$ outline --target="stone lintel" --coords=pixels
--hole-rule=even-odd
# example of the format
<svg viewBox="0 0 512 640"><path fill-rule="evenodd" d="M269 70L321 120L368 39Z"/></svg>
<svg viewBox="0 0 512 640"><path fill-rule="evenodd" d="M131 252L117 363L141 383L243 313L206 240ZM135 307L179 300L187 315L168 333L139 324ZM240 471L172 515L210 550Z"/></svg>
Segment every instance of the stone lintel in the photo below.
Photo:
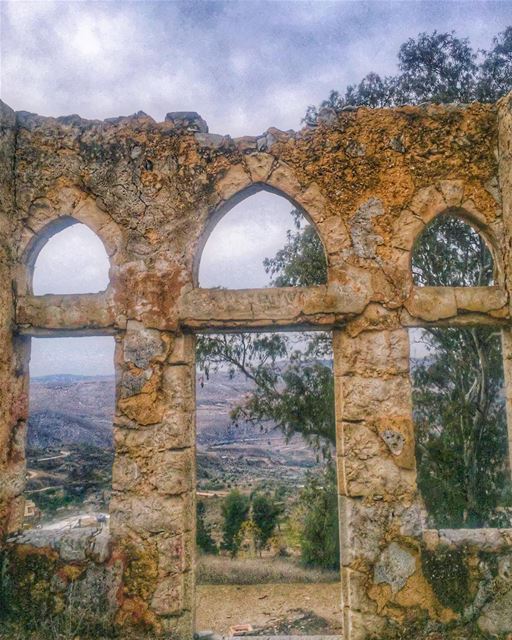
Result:
<svg viewBox="0 0 512 640"><path fill-rule="evenodd" d="M121 316L116 318L113 300L110 294L106 292L94 294L77 294L33 296L19 297L17 301L16 316L19 333L27 335L52 335L57 331L61 332L67 330L71 331L75 335L87 335L93 333L114 333L116 329L123 328L124 320Z"/></svg>

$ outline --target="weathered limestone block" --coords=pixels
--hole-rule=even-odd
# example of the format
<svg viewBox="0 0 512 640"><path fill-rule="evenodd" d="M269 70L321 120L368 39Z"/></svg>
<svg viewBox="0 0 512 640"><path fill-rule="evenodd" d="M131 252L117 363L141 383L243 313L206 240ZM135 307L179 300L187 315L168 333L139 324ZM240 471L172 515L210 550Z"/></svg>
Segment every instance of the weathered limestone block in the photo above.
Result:
<svg viewBox="0 0 512 640"><path fill-rule="evenodd" d="M414 287L409 298L405 301L404 306L411 315L427 321L435 321L452 317L457 315L457 303L454 289L449 287L444 288L426 287Z"/></svg>
<svg viewBox="0 0 512 640"><path fill-rule="evenodd" d="M183 608L183 587L184 575L181 573L163 579L159 581L151 601L151 608L159 615L167 616L172 615L178 615Z"/></svg>
<svg viewBox="0 0 512 640"><path fill-rule="evenodd" d="M439 188L448 207L458 207L462 204L464 197L464 190L465 186L463 180L441 180L439 183Z"/></svg>
<svg viewBox="0 0 512 640"><path fill-rule="evenodd" d="M416 558L412 553L398 544L393 542L382 552L379 559L374 568L374 580L375 584L385 583L389 584L393 593L396 593L404 587L408 579L416 572Z"/></svg>
<svg viewBox="0 0 512 640"><path fill-rule="evenodd" d="M408 334L401 329L394 331L370 331L353 337L344 332L336 332L335 337L337 342L336 347L343 355L336 374L344 376L353 375L369 376L385 376L409 373L409 341Z"/></svg>
<svg viewBox="0 0 512 640"><path fill-rule="evenodd" d="M293 170L283 162L278 162L272 171L267 181L272 186L292 198L293 198L303 191L303 190Z"/></svg>
<svg viewBox="0 0 512 640"><path fill-rule="evenodd" d="M116 448L119 452L129 452L135 456L142 451L150 453L161 451L191 447L194 443L195 433L194 425L195 421L195 411L188 412L168 410L162 417L162 422L150 425L142 428L134 423L121 424L113 430Z"/></svg>
<svg viewBox="0 0 512 640"><path fill-rule="evenodd" d="M342 583L342 600L345 608L355 611L363 611L371 613L376 613L377 608L375 603L367 597L367 582L368 578L367 574L346 567L342 567L341 579Z"/></svg>
<svg viewBox="0 0 512 640"><path fill-rule="evenodd" d="M339 502L340 516L348 525L341 530L341 559L343 566L353 566L360 558L367 563L374 563L379 556L381 539L384 539L386 531L393 519L392 510L389 503L380 500L372 502L340 496Z"/></svg>
<svg viewBox="0 0 512 640"><path fill-rule="evenodd" d="M341 380L341 390L342 396L343 416L346 421L374 420L378 417L401 416L409 415L411 406L410 393L410 383L407 376L391 376L387 378L377 378L357 376L344 376Z"/></svg>
<svg viewBox="0 0 512 640"><path fill-rule="evenodd" d="M359 207L354 215L350 220L349 227L352 241L353 251L357 257L367 259L373 259L377 258L377 246L384 244L384 239L374 228L374 223L373 219L384 215L383 203L377 198L373 197Z"/></svg>
<svg viewBox="0 0 512 640"><path fill-rule="evenodd" d="M195 365L195 351L196 339L194 335L190 334L184 334L180 335L173 335L172 346L167 362L170 364L187 364L193 366Z"/></svg>
<svg viewBox="0 0 512 640"><path fill-rule="evenodd" d="M393 223L393 247L403 250L408 251L412 250L415 242L425 228L425 224L421 217L409 209L405 209Z"/></svg>
<svg viewBox="0 0 512 640"><path fill-rule="evenodd" d="M48 548L57 552L62 560L67 562L80 561L90 558L99 563L105 562L110 558L111 544L111 538L108 528L99 526L66 530L44 529L29 529L9 539L9 544L22 545L27 548L38 549Z"/></svg>
<svg viewBox="0 0 512 640"><path fill-rule="evenodd" d="M482 615L478 618L478 626L481 631L495 637L502 634L512 633L512 586L504 593L499 595L493 600L489 604L484 607Z"/></svg>
<svg viewBox="0 0 512 640"><path fill-rule="evenodd" d="M156 424L162 421L165 410L165 404L156 391L149 393L143 393L125 398L120 399L118 403L118 409L130 419L144 426Z"/></svg>
<svg viewBox="0 0 512 640"><path fill-rule="evenodd" d="M100 330L115 327L122 328L125 320L116 308L111 294L107 292L94 294L68 294L64 295L50 294L42 296L27 296L18 298L16 312L17 321L21 327L26 332L33 327L47 330L72 329L77 331Z"/></svg>
<svg viewBox="0 0 512 640"><path fill-rule="evenodd" d="M178 495L192 490L192 481L195 475L194 471L195 463L195 450L190 448L176 451L169 450L157 453L149 458L148 463L147 482L162 495Z"/></svg>
<svg viewBox="0 0 512 640"><path fill-rule="evenodd" d="M123 371L120 388L120 394L122 399L138 395L144 392L149 392L148 383L151 379L153 374L153 369L130 369Z"/></svg>
<svg viewBox="0 0 512 640"><path fill-rule="evenodd" d="M345 461L345 477L346 495L355 497L360 496L376 496L383 497L407 495L415 490L415 472L401 469L391 460L381 459L377 455L370 461L360 462L351 457Z"/></svg>
<svg viewBox="0 0 512 640"><path fill-rule="evenodd" d="M193 369L188 365L173 365L165 367L163 378L163 389L167 396L168 400L168 406L174 411L185 412L194 406L194 395L195 375Z"/></svg>
<svg viewBox="0 0 512 640"><path fill-rule="evenodd" d="M241 165L233 165L227 172L224 177L217 181L216 188L219 195L222 200L227 200L248 186L251 182L250 176L246 169Z"/></svg>
<svg viewBox="0 0 512 640"><path fill-rule="evenodd" d="M422 220L426 225L438 214L442 212L448 207L442 193L433 186L429 186L417 192L407 207Z"/></svg>
<svg viewBox="0 0 512 640"><path fill-rule="evenodd" d="M186 494L179 496L159 496L152 492L148 496L136 494L131 497L127 492L125 495L114 493L110 504L111 526L112 534L118 538L133 533L147 534L166 533L176 535L190 529L195 515L193 510L191 497Z"/></svg>
<svg viewBox="0 0 512 640"><path fill-rule="evenodd" d="M512 543L512 529L499 529L487 528L485 529L442 529L438 531L439 543L445 545L456 547L473 547L482 551L497 552L509 549Z"/></svg>
<svg viewBox="0 0 512 640"><path fill-rule="evenodd" d="M170 537L159 537L157 544L159 556L159 575L166 576L176 574L181 574L191 569L191 555L190 542L187 538L187 534L180 534Z"/></svg>
<svg viewBox="0 0 512 640"><path fill-rule="evenodd" d="M265 182L267 179L271 171L275 160L274 157L265 153L252 153L245 156L244 161L250 173L252 182Z"/></svg>
<svg viewBox="0 0 512 640"><path fill-rule="evenodd" d="M455 295L458 311L488 312L497 310L502 308L508 303L508 295L502 288L496 287L469 287L465 288L455 288Z"/></svg>
<svg viewBox="0 0 512 640"><path fill-rule="evenodd" d="M126 335L124 339L124 361L132 363L139 369L147 369L153 361L162 361L167 352L167 345L163 342L161 333L157 330L145 328L142 323L131 320L127 323Z"/></svg>

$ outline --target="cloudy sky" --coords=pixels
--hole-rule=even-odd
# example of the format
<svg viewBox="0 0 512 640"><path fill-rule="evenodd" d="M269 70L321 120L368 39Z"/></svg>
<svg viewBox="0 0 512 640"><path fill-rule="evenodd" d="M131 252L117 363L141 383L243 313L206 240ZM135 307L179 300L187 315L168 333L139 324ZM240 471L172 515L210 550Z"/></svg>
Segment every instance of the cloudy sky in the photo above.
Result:
<svg viewBox="0 0 512 640"><path fill-rule="evenodd" d="M209 0L105 2L69 1L5 2L1 3L2 23L1 97L13 108L54 116L76 113L88 118L104 118L143 110L160 121L168 111L196 110L207 120L213 132L237 135L259 133L268 127L297 128L308 104L317 104L334 88L342 88L372 70L385 74L395 72L398 45L422 31L455 29L458 35L469 37L475 47L489 47L492 37L512 21L511 1L417 1L333 2L265 1L219 2Z"/></svg>
<svg viewBox="0 0 512 640"><path fill-rule="evenodd" d="M1 52L0 77L2 99L15 109L55 116L76 113L88 118L105 118L142 110L161 121L168 111L196 110L206 119L212 132L234 135L257 134L269 127L299 128L307 105L319 103L334 88L341 89L373 70L386 75L396 72L396 53L401 43L421 32L456 30L457 35L468 37L475 48L489 48L493 36L512 23L512 1L337 1L265 1L217 2L212 0L104 2L68 1L7 2L0 2ZM262 285L261 257L273 254L285 237L288 203L274 205L264 196L239 206L238 215L222 220L222 237L215 248L213 235L203 257L201 284ZM104 288L105 273L102 250L98 242L77 225L64 232L66 236L41 258L35 284L37 291L78 291ZM112 339L34 341L32 373L36 375L61 372L106 373L102 362L111 361ZM232 274L235 250L249 258L249 267L238 270L247 280L218 281L219 276ZM257 240L247 241L251 233L241 227L244 219L256 220ZM75 273L65 263L72 256ZM82 251L86 262L78 261Z"/></svg>

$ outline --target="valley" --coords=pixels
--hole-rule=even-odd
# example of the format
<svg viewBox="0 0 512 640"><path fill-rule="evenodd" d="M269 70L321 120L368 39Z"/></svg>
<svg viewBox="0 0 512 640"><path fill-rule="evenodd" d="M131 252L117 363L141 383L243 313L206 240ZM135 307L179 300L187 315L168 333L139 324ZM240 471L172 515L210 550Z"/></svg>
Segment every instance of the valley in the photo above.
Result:
<svg viewBox="0 0 512 640"><path fill-rule="evenodd" d="M83 511L108 511L113 455L112 420L114 411L115 381L113 376L92 377L69 375L58 375L32 379L30 387L30 415L27 438L27 495L42 512L42 524ZM236 485L250 491L256 487L284 485L291 489L301 484L305 474L317 464L314 454L299 437L287 442L281 433L270 425L232 424L229 414L232 407L241 401L251 388L242 376L231 377L220 370L206 382L198 376L197 385L197 490L206 497L211 493L225 492Z"/></svg>

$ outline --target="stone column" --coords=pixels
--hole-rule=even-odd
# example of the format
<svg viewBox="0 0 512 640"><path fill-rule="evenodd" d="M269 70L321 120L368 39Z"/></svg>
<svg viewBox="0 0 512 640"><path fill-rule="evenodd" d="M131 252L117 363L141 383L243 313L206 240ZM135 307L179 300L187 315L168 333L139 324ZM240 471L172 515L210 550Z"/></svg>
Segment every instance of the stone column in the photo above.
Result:
<svg viewBox="0 0 512 640"><path fill-rule="evenodd" d="M12 246L15 208L14 193L15 135L16 119L13 111L0 102L0 357L0 542L4 535L15 531L21 527L24 509L25 465L25 435L28 410L27 381L25 374L28 355L28 342L21 339L15 343L14 332L13 265L14 246Z"/></svg>
<svg viewBox="0 0 512 640"><path fill-rule="evenodd" d="M193 631L193 579L192 562L195 540L195 344L193 336L176 335L146 328L140 323L130 320L117 357L119 372L117 409L115 421L115 456L113 472L113 495L111 503L111 528L115 547L120 550L125 564L122 600L118 618L120 625L145 624L157 634L170 633L177 638L191 638Z"/></svg>
<svg viewBox="0 0 512 640"><path fill-rule="evenodd" d="M505 235L502 245L504 252L505 283L509 296L509 302L512 310L512 183L512 93L499 101L498 119L499 129L499 142L498 146L499 158L499 180L503 212L503 227ZM509 453L510 469L512 474L512 331L508 326L502 333L506 405L509 440Z"/></svg>
<svg viewBox="0 0 512 640"><path fill-rule="evenodd" d="M509 296L509 303L512 311L512 281L512 92L498 102L498 157L500 193L502 202L504 238L502 243L503 251L503 265L505 273L505 283Z"/></svg>
<svg viewBox="0 0 512 640"><path fill-rule="evenodd" d="M411 388L409 376L409 343L407 331L402 328L364 331L351 336L349 329L334 332L334 368L336 391L337 453L340 503L341 553L345 640L362 640L385 631L387 616L399 620L404 610L403 590L408 589L408 602L413 606L421 604L421 595L417 593L418 578L414 584L407 582L419 569L419 540L421 533L421 510L416 492L415 448L412 418Z"/></svg>

